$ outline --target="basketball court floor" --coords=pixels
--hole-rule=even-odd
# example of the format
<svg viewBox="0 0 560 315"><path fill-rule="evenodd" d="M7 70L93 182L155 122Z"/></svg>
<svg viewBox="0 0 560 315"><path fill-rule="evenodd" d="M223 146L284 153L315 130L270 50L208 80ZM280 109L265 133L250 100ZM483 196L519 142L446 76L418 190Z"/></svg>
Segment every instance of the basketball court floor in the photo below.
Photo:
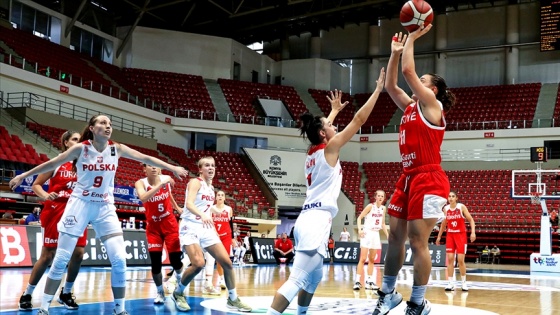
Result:
<svg viewBox="0 0 560 315"><path fill-rule="evenodd" d="M432 302L432 314L461 315L484 315L497 314L512 315L521 314L544 315L560 315L560 274L529 274L529 266L492 265L486 264L468 264L467 278L470 289L467 293L459 289L453 292L445 292L446 269L434 268L426 297ZM309 314L371 314L377 298L373 291L352 291L356 266L349 264L324 264L324 279L320 285L310 308ZM253 313L265 313L272 300L273 295L289 276L291 265L246 265L234 268L237 279L237 290L243 301L253 306ZM74 288L74 293L81 308L76 311L67 310L55 301L51 304L50 314L112 314L112 294L110 288L110 271L108 267L84 267L79 275ZM148 267L129 267L127 274L127 294L126 309L131 314L179 314L168 294L164 305L157 306L152 303L156 290L151 279L151 273ZM27 314L36 314L44 287L45 276L35 290L33 298L34 312L24 312L17 309L19 298L26 287L31 268L2 268L0 272L0 315ZM227 294L224 289L221 296L210 296L202 295L202 279L199 275L188 288L188 302L192 308L190 314L241 314L226 309L226 301ZM412 269L406 266L401 272L398 279L397 288L407 300L410 294L412 282ZM377 283L381 284L382 266L375 266ZM404 314L404 302L389 314ZM293 302L284 314L295 314L295 302Z"/></svg>

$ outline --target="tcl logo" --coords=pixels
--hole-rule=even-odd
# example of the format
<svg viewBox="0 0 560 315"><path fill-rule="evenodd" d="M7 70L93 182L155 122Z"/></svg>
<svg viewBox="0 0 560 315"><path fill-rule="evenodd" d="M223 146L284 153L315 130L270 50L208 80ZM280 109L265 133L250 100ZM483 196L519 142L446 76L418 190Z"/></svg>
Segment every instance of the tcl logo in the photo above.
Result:
<svg viewBox="0 0 560 315"><path fill-rule="evenodd" d="M274 251L273 245L261 245L257 242L255 242L254 245L255 248L257 253L258 259L272 259L274 258L273 253L273 249Z"/></svg>
<svg viewBox="0 0 560 315"><path fill-rule="evenodd" d="M338 259L356 259L358 256L358 248L346 247L340 247L336 249L334 253L334 257Z"/></svg>
<svg viewBox="0 0 560 315"><path fill-rule="evenodd" d="M0 227L0 243L1 247L0 258L0 266L30 266L32 265L28 242L26 227Z"/></svg>

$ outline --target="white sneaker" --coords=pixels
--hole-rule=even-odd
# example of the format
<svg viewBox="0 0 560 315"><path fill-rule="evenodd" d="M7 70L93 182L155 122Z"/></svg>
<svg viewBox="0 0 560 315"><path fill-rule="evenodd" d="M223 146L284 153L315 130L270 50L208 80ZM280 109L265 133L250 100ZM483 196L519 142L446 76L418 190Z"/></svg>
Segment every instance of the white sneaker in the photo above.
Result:
<svg viewBox="0 0 560 315"><path fill-rule="evenodd" d="M447 286L445 287L445 291L454 291L455 289L453 282L449 282Z"/></svg>
<svg viewBox="0 0 560 315"><path fill-rule="evenodd" d="M171 297L175 304L177 309L180 311L184 311L185 312L190 310L191 309L186 300L184 296L185 295L178 295L174 293L171 296Z"/></svg>
<svg viewBox="0 0 560 315"><path fill-rule="evenodd" d="M224 281L220 281L220 288L223 290L227 289L227 288Z"/></svg>
<svg viewBox="0 0 560 315"><path fill-rule="evenodd" d="M156 304L164 304L165 300L165 297L164 292L158 292L155 298L153 303Z"/></svg>
<svg viewBox="0 0 560 315"><path fill-rule="evenodd" d="M172 294L177 286L177 280L175 277L171 277L166 283L165 281L164 287L167 291L168 294Z"/></svg>
<svg viewBox="0 0 560 315"><path fill-rule="evenodd" d="M362 286L360 282L355 282L354 287L353 285L353 290L355 290L356 291L361 289L362 287Z"/></svg>
<svg viewBox="0 0 560 315"><path fill-rule="evenodd" d="M376 290L380 288L373 282L371 281L366 281L365 288L367 290Z"/></svg>
<svg viewBox="0 0 560 315"><path fill-rule="evenodd" d="M462 291L469 291L469 289L466 282L463 282L461 288Z"/></svg>
<svg viewBox="0 0 560 315"><path fill-rule="evenodd" d="M208 285L210 286L204 286L202 292L203 294L212 295L221 295L221 290L212 286L213 285Z"/></svg>

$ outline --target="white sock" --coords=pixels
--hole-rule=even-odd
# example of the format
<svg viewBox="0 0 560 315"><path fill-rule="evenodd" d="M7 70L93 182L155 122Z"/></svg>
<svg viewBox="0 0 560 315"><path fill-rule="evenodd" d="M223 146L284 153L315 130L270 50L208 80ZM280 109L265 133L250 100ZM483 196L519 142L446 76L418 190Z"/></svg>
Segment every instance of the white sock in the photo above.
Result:
<svg viewBox="0 0 560 315"><path fill-rule="evenodd" d="M120 298L122 299L114 299L114 303L115 307L114 309L116 314L118 314L124 311L125 309L125 298Z"/></svg>
<svg viewBox="0 0 560 315"><path fill-rule="evenodd" d="M74 282L66 282L64 285L63 289L63 293L65 294L70 293L72 292L72 288L74 284Z"/></svg>
<svg viewBox="0 0 560 315"><path fill-rule="evenodd" d="M51 303L54 297L54 295L49 295L45 293L41 299L41 309L48 310Z"/></svg>
<svg viewBox="0 0 560 315"><path fill-rule="evenodd" d="M267 315L281 315L281 313L271 308L269 308L266 314Z"/></svg>
<svg viewBox="0 0 560 315"><path fill-rule="evenodd" d="M229 298L231 301L235 301L238 297L236 290L237 289L230 289L232 290L228 290L228 294Z"/></svg>
<svg viewBox="0 0 560 315"><path fill-rule="evenodd" d="M24 295L32 295L36 287L36 285L34 285L28 284L26 289L24 293Z"/></svg>
<svg viewBox="0 0 560 315"><path fill-rule="evenodd" d="M355 282L360 282L361 276L362 275L358 274L357 273Z"/></svg>
<svg viewBox="0 0 560 315"><path fill-rule="evenodd" d="M298 305L297 308L297 313L295 314L299 315L303 314L307 314L307 309L308 311L309 306L302 306Z"/></svg>
<svg viewBox="0 0 560 315"><path fill-rule="evenodd" d="M462 283L466 283L466 275L462 276L464 275L461 276L462 282Z"/></svg>

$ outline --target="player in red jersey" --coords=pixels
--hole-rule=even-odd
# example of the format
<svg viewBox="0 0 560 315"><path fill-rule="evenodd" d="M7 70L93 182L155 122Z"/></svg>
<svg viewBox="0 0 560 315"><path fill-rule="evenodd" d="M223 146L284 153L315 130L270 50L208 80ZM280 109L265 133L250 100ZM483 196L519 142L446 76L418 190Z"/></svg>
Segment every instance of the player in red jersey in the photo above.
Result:
<svg viewBox="0 0 560 315"><path fill-rule="evenodd" d="M54 170L59 166L67 162L73 161L76 172L77 180L62 217L57 226L59 233L58 247L48 275L38 315L49 315L48 310L60 283L64 271L70 259L79 237L87 226L91 223L97 237L103 242L108 258L111 263L111 285L114 301L113 314L118 315L128 315L125 306L126 246L124 240L122 228L117 216L114 204L114 180L120 157L132 159L148 164L157 166L170 170L179 178L187 176L188 172L182 167L174 166L156 158L144 154L125 145L110 141L113 129L111 121L107 115L96 115L91 117L80 138L80 143L73 146L58 156L28 171L16 176L9 182L9 186L12 190L16 188L29 176Z"/></svg>
<svg viewBox="0 0 560 315"><path fill-rule="evenodd" d="M60 221L73 187L76 180L76 175L72 168L72 162L67 162L53 171L40 174L32 185L32 188L36 195L45 201L41 218L41 225L43 229L43 246L40 257L34 265L30 276L28 285L25 291L20 298L19 305L19 309L25 311L31 311L33 307L31 302L33 291L48 267L52 263L57 247L59 233L57 229L57 223ZM79 306L76 302L72 293L72 288L79 271L82 262L87 236L87 228L78 240L70 261L68 265L67 278L59 297L58 302L62 304L68 309L73 310L77 310ZM80 136L79 132L67 131L61 135L61 144L65 152L70 147L78 143ZM49 179L49 187L47 192L42 187Z"/></svg>
<svg viewBox="0 0 560 315"><path fill-rule="evenodd" d="M407 35L400 33L392 37L391 54L388 66L385 88L395 103L404 113L401 119L399 137L399 146L403 168L403 173L396 184L396 188L388 208L390 219L390 231L388 249L385 263L383 283L379 292L379 299L373 315L385 314L402 302L402 295L395 290L397 276L404 262L405 242L408 237L414 258L413 285L410 301L407 303L406 314L428 314L431 309L430 303L424 298L427 283L430 277L432 263L428 247L429 236L437 221L443 217L442 207L446 204L450 188L448 179L441 166L440 150L446 125L443 112L450 109L455 101L455 96L448 88L443 78L434 74L426 74L420 77L416 73L414 55L414 42L431 29L432 25L427 25ZM402 53L402 73L413 94L409 96L397 84L399 59Z"/></svg>
<svg viewBox="0 0 560 315"><path fill-rule="evenodd" d="M443 219L439 233L435 243L440 246L440 239L447 226L446 242L447 262L447 276L449 281L448 286L444 289L447 291L454 291L454 278L455 274L454 270L455 254L457 254L457 258L462 282L461 289L468 292L468 287L466 281L466 273L465 256L467 249L466 227L465 220L468 220L471 228L470 241L473 242L476 240L475 223L473 218L464 204L457 202L458 198L456 192L450 191L448 198L449 205L444 207L445 218Z"/></svg>
<svg viewBox="0 0 560 315"><path fill-rule="evenodd" d="M178 205L173 197L171 190L174 184L174 180L169 176L165 175L161 175L161 169L157 167L144 164L144 170L146 177L139 180L135 183L135 187L145 209L146 224L146 234L152 269L152 276L157 289L157 294L153 304L163 304L165 300L165 296L163 288L162 269L162 253L165 242L170 262L175 272L176 279L180 281L183 265L181 260L183 255L180 246L178 226L173 210L181 214L183 210Z"/></svg>
<svg viewBox="0 0 560 315"><path fill-rule="evenodd" d="M225 192L220 190L216 194L215 200L216 204L210 207L215 228L222 243L227 252L231 255L232 241L232 234L231 219L233 211L231 207L225 204ZM205 268L205 282L203 286L203 294L216 295L221 295L221 289L225 289L224 274L223 269L220 264L216 264L214 257L207 252L204 255L206 261ZM214 272L214 266L216 265L217 272Z"/></svg>

